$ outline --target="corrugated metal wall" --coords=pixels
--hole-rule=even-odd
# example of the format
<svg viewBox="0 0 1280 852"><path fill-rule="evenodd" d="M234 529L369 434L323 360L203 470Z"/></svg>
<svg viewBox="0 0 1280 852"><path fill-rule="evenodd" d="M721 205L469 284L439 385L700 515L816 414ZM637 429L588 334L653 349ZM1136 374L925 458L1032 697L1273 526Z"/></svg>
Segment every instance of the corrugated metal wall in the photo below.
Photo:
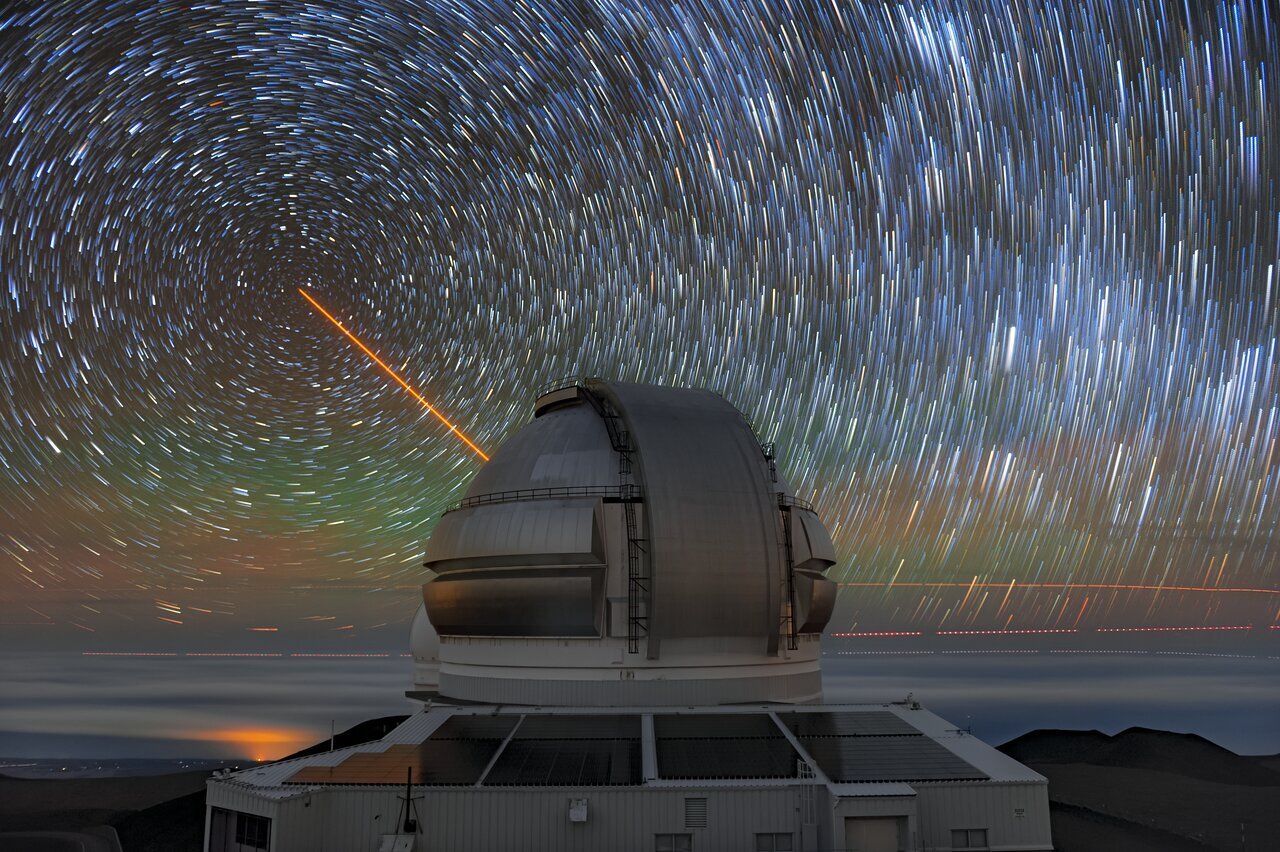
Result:
<svg viewBox="0 0 1280 852"><path fill-rule="evenodd" d="M209 806L274 818L276 814L277 802L254 794L250 788L227 784L211 783L207 783L207 794L206 801Z"/></svg>
<svg viewBox="0 0 1280 852"><path fill-rule="evenodd" d="M792 832L799 850L801 788L684 788L438 789L414 788L421 850L492 852L551 849L573 852L604 850L652 852L656 833L690 833L696 852L739 852L753 849L757 832ZM825 848L838 847L844 815L902 814L908 816L914 851L950 850L951 829L986 828L991 850L1051 850L1047 790L1044 784L917 784L915 804L895 799L830 799L820 790L818 838ZM376 852L380 835L399 831L403 789L382 787L328 787L280 801L261 798L242 788L216 783L210 785L209 805L271 817L274 852ZM706 828L686 827L686 813L698 813L700 808L685 808L687 798L706 798ZM569 822L569 802L577 797L588 800L586 823Z"/></svg>
<svg viewBox="0 0 1280 852"><path fill-rule="evenodd" d="M286 847L279 845L279 835L277 823L279 802L264 798L253 794L250 788L241 787L236 785L208 782L206 786L206 800L203 848L208 852L209 836L209 817L211 809L215 807L227 810L258 815L272 820L271 842L273 851Z"/></svg>
<svg viewBox="0 0 1280 852"><path fill-rule="evenodd" d="M980 785L948 784L936 785L916 784L919 829L924 850L950 850L952 829L986 828L988 832L989 848L993 850L1018 850L1022 852L1033 850L1052 850L1046 784L994 784L989 782Z"/></svg>
<svg viewBox="0 0 1280 852"><path fill-rule="evenodd" d="M691 833L697 852L740 852L754 849L756 832L792 832L799 843L797 788L767 790L706 788L658 790L615 789L509 790L435 790L415 787L422 849L455 852L502 852L506 850L562 850L566 852L595 852L599 850L653 852L655 833ZM331 788L312 794L310 807L304 810L301 799L283 803L277 823L275 852L376 852L379 835L397 832L403 791L387 788ZM685 798L706 798L706 828L685 828ZM574 798L588 799L588 817L585 823L569 822L569 801Z"/></svg>

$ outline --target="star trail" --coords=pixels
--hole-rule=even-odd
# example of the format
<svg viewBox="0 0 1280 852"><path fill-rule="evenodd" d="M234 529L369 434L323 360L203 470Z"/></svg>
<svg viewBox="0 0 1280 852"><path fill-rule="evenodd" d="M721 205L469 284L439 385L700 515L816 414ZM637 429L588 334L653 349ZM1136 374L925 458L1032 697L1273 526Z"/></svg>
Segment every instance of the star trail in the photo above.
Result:
<svg viewBox="0 0 1280 852"><path fill-rule="evenodd" d="M482 461L321 321L297 292L303 288L369 338L394 370L490 451L528 419L536 388L557 376L584 375L707 387L727 395L779 449L782 469L834 531L844 588L833 630L856 633L1268 625L1279 621L1280 491L1280 136L1280 27L1267 3L764 2L142 2L13 3L0 12L0 531L6 630L60 629L89 649L114 650L102 638L144 629L159 637L275 628L252 641L403 627L413 610L425 538Z"/></svg>

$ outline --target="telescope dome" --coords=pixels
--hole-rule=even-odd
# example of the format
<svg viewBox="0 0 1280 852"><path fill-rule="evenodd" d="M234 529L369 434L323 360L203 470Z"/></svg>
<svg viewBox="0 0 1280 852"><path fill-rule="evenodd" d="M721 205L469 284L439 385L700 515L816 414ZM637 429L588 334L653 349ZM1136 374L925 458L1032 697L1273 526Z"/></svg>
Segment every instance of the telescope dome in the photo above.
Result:
<svg viewBox="0 0 1280 852"><path fill-rule="evenodd" d="M439 684L439 638L429 619L424 605L420 605L413 620L410 632L410 652L414 660L413 683L414 691L435 691Z"/></svg>
<svg viewBox="0 0 1280 852"><path fill-rule="evenodd" d="M776 471L771 444L762 446L744 417L722 397L706 391L585 379L567 382L537 398L534 419L500 447L474 478L464 499L447 510L430 538L425 565L436 574L423 588L425 612L439 635L439 694L444 698L491 703L546 705L656 705L820 701L819 640L835 601L835 585L823 575L836 560L829 536L809 504L794 497Z"/></svg>

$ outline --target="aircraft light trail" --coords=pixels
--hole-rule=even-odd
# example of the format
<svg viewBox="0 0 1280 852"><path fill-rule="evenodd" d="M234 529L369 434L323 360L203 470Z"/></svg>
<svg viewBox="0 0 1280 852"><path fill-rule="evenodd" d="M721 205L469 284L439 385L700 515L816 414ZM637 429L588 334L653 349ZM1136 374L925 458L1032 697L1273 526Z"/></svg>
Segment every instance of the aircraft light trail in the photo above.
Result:
<svg viewBox="0 0 1280 852"><path fill-rule="evenodd" d="M436 409L415 389L368 347L339 320L329 312L315 299L302 288L298 288L298 292L320 313L334 325L371 359L398 383L424 407L482 459L487 462L490 458L479 447Z"/></svg>
<svg viewBox="0 0 1280 852"><path fill-rule="evenodd" d="M1280 589L1236 587L1179 586L1145 584L1062 583L1061 583L1017 583L1017 589L1037 589L1135 591L1217 593L1243 593L1267 595L1280 595ZM1010 588L1012 583L990 582L901 582L883 583L861 582L840 582L840 587L863 588L959 588L972 589L995 588Z"/></svg>

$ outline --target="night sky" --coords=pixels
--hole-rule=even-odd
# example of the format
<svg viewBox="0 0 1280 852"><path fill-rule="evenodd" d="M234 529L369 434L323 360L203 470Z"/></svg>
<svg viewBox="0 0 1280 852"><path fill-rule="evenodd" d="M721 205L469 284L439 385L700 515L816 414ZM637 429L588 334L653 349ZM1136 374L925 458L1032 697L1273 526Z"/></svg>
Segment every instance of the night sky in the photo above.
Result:
<svg viewBox="0 0 1280 852"><path fill-rule="evenodd" d="M0 21L0 637L10 651L288 654L403 651L426 539L445 504L460 496L481 461L300 297L303 287L488 453L528 419L537 387L558 376L583 375L707 387L725 395L779 446L781 467L833 530L844 592L828 646L859 649L889 631L943 644L962 630L1077 631L1105 643L1140 628L1233 628L1273 660L1280 616L1280 136L1280 23L1266 3L961 3L717 2L656 3L104 2L6 3Z"/></svg>

